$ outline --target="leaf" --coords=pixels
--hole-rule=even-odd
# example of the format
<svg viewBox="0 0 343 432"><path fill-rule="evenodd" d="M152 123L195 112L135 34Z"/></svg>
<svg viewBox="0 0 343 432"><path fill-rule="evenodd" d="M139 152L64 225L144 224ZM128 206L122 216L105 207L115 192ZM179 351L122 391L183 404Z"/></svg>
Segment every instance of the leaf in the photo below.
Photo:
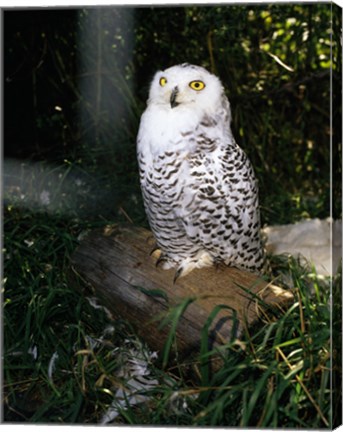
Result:
<svg viewBox="0 0 343 432"><path fill-rule="evenodd" d="M133 288L134 288L147 295L147 296L154 297L158 297L162 298L167 302L169 302L168 296L165 291L164 291L160 289L148 289L141 287L137 286L133 286Z"/></svg>
<svg viewBox="0 0 343 432"><path fill-rule="evenodd" d="M237 322L237 312L229 306L225 305L216 305L208 317L202 329L201 336L200 358L201 362L200 371L201 369L202 385L205 386L209 386L209 372L210 362L208 358L209 329L218 313L223 309L227 309L232 311L232 317L234 322ZM236 326L234 324L232 333L235 333Z"/></svg>

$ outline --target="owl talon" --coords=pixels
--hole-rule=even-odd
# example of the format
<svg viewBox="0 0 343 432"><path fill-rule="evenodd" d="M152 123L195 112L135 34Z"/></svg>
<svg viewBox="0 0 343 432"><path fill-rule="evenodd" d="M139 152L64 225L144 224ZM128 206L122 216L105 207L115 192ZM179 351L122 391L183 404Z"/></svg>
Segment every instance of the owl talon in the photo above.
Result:
<svg viewBox="0 0 343 432"><path fill-rule="evenodd" d="M175 284L178 279L185 276L192 271L195 266L180 266L176 271L174 276L173 283Z"/></svg>
<svg viewBox="0 0 343 432"><path fill-rule="evenodd" d="M159 256L159 257L161 256L161 252L160 248L156 245L155 245L150 252L150 254L148 255L153 256Z"/></svg>
<svg viewBox="0 0 343 432"><path fill-rule="evenodd" d="M164 265L167 261L165 257L161 254L159 258L157 260L155 264L155 265L157 268Z"/></svg>
<svg viewBox="0 0 343 432"><path fill-rule="evenodd" d="M214 262L214 266L216 270L217 271L221 271L228 267L228 265L227 265L221 260L215 260Z"/></svg>
<svg viewBox="0 0 343 432"><path fill-rule="evenodd" d="M178 279L185 276L192 271L195 267L194 263L193 262L190 266L188 262L188 265L183 265L178 268L175 273L173 283L174 281L174 285Z"/></svg>
<svg viewBox="0 0 343 432"><path fill-rule="evenodd" d="M182 278L183 269L184 268L180 267L176 270L173 281L174 285L181 276Z"/></svg>

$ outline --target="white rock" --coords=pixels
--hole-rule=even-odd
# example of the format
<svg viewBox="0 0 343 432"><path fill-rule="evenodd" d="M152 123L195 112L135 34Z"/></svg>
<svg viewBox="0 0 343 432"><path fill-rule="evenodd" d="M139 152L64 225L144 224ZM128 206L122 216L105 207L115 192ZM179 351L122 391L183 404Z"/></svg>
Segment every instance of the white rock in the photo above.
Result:
<svg viewBox="0 0 343 432"><path fill-rule="evenodd" d="M336 273L342 256L342 220L333 221L330 219L323 220L313 219L311 220L305 220L294 224L286 225L272 226L264 228L263 231L267 238L266 248L269 253L274 254L290 254L294 256L301 255L314 265L318 273L324 275L331 275Z"/></svg>

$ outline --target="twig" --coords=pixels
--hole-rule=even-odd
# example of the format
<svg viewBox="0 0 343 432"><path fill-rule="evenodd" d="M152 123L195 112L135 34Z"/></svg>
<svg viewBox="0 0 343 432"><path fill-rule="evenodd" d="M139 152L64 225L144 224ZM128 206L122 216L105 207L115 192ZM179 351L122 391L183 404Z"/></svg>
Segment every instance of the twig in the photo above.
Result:
<svg viewBox="0 0 343 432"><path fill-rule="evenodd" d="M215 64L214 59L213 53L212 36L212 30L210 30L207 35L207 44L210 58L211 68L211 72L214 73L216 72Z"/></svg>
<svg viewBox="0 0 343 432"><path fill-rule="evenodd" d="M294 69L291 67L287 65L277 56L276 55L266 51L263 51L277 62L277 63L288 71L290 72L294 72Z"/></svg>
<svg viewBox="0 0 343 432"><path fill-rule="evenodd" d="M306 330L305 326L305 322L303 310L303 306L299 290L297 287L296 291L298 299L299 306L299 310L300 318L301 328L302 334L304 334Z"/></svg>
<svg viewBox="0 0 343 432"><path fill-rule="evenodd" d="M131 224L133 224L133 220L132 220L122 206L121 208L120 206L119 210Z"/></svg>

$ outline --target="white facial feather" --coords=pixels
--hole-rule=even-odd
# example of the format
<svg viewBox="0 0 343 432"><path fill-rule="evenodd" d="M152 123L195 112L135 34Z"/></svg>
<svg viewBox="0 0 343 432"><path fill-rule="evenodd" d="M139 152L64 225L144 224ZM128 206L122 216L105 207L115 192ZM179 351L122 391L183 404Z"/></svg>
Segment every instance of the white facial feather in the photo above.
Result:
<svg viewBox="0 0 343 432"><path fill-rule="evenodd" d="M149 97L147 104L147 108L143 115L141 122L141 128L137 143L141 143L141 136L145 135L145 123L151 135L150 145L153 153L157 153L167 149L169 140L173 140L177 133L184 133L195 128L204 116L204 114L215 117L222 128L223 135L231 134L230 127L231 115L229 103L225 95L222 85L217 77L211 74L204 68L197 66L184 64L175 66L165 70L157 72L154 77L150 88ZM189 84L195 81L202 81L205 85L204 89L199 91L191 88ZM176 97L177 106L171 109L171 97L172 93L176 88L178 89ZM168 80L164 86L159 85L162 77ZM152 122L154 127L150 128Z"/></svg>
<svg viewBox="0 0 343 432"><path fill-rule="evenodd" d="M187 104L189 108L198 109L205 109L210 111L214 111L221 107L221 97L224 92L223 88L218 78L210 73L202 67L189 65L187 66L178 65L156 73L151 85L148 104L170 105L170 97L173 90L178 87L179 92L176 100L183 105ZM196 81L201 81L205 84L205 88L199 91L190 87L190 83ZM160 78L165 78L167 83L163 86L160 85Z"/></svg>

